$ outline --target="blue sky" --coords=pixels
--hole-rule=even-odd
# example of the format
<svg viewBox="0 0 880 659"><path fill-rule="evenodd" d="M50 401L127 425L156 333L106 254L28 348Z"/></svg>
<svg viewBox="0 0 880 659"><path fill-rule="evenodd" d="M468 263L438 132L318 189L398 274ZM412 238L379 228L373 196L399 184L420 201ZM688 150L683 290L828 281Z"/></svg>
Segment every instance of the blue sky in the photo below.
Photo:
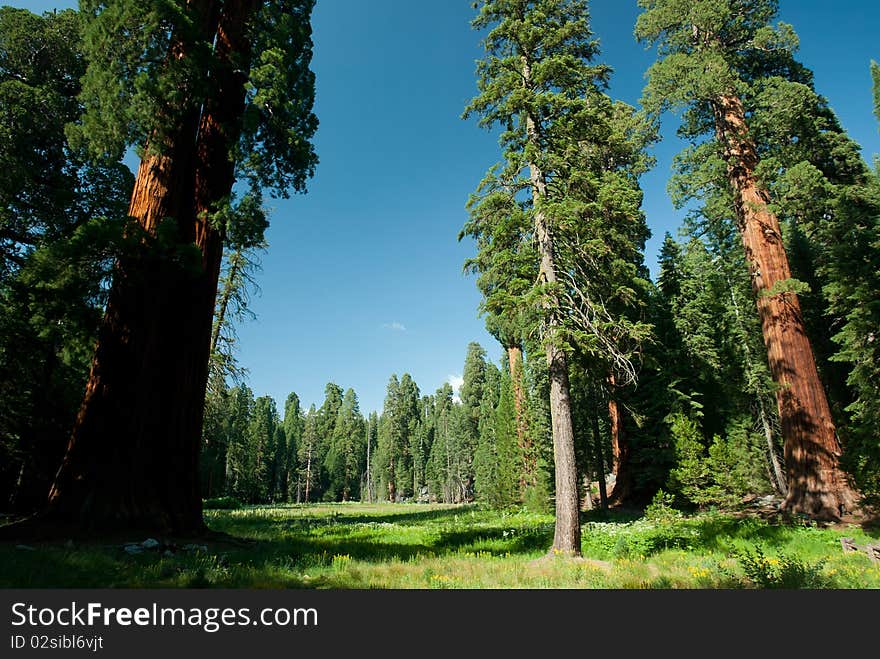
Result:
<svg viewBox="0 0 880 659"><path fill-rule="evenodd" d="M315 143L321 161L307 195L274 203L259 286L251 307L257 318L239 326L239 362L249 370L249 384L257 395L272 394L281 409L288 392L297 391L305 405L320 404L328 381L356 390L363 411L381 410L389 375L410 372L424 393L431 393L451 376L460 374L468 342L479 341L496 361L502 353L476 314L480 298L473 279L462 274L462 263L472 252L472 243L456 241L466 217L464 205L487 169L500 158L496 137L458 117L475 90L475 68L481 35L471 30L472 0L318 0L313 18L317 88L316 112L321 124ZM880 21L880 4L873 0L781 0L781 19L793 24L801 39L800 60L815 71L817 90L827 97L851 136L863 146L867 158L880 151L880 138L871 108L869 61L880 57L876 34ZM631 37L638 10L635 0L592 0L593 28L602 45L602 59L615 69L610 94L636 105L653 55ZM673 155L680 149L674 116L665 118L662 143L655 149L657 167L643 178L646 214L653 236L647 247L646 261L652 268L665 231L676 232L682 216L670 204L665 188ZM38 12L74 4L55 0L6 1Z"/></svg>

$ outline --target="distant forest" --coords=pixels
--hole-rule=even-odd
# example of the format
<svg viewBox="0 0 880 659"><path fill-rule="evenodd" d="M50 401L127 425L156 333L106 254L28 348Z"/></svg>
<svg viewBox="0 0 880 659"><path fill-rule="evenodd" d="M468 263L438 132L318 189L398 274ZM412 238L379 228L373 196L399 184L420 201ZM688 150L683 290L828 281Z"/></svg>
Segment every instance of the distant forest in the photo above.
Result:
<svg viewBox="0 0 880 659"><path fill-rule="evenodd" d="M467 200L468 222L449 238L473 240L474 254L464 265L483 294L480 312L503 350L502 363L492 363L481 345L462 346L464 384L423 392L409 374L390 375L382 413L362 414L355 390L330 382L321 405L305 409L295 392L279 410L273 398L255 395L236 356L236 324L246 318L268 223L264 199L303 192L316 167L310 0L89 1L80 10L37 14L0 7L0 474L0 510L43 523L94 529L140 527L178 533L202 532L202 507L227 496L244 504L333 501L480 502L496 508L523 506L556 510L555 551L580 552L579 512L595 506L643 506L654 500L685 508L738 506L748 497L774 495L789 514L836 520L878 502L880 487L880 170L866 162L797 56L795 28L778 21L776 0L641 0L635 38L657 51L639 108L613 99L585 0L481 0L472 25L484 39L475 95L463 118L502 133L498 158ZM662 114L682 111L681 134L690 144L676 157L669 195L686 216L680 236L665 235L655 281L643 261L649 230L638 179L650 169ZM880 121L880 67L873 63L876 109ZM141 161L134 174L122 162L133 148Z"/></svg>

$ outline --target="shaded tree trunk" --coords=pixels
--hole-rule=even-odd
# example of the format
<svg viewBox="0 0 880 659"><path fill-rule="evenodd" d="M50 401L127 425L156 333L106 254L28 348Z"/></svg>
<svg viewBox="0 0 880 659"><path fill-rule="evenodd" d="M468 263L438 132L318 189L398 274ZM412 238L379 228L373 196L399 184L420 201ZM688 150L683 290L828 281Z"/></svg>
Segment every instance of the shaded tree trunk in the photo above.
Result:
<svg viewBox="0 0 880 659"><path fill-rule="evenodd" d="M612 449L612 472L615 477L614 486L609 497L610 504L623 504L632 498L634 490L634 480L632 468L632 454L631 447L626 430L624 408L617 398L616 379L612 372L608 377L609 387L608 409Z"/></svg>
<svg viewBox="0 0 880 659"><path fill-rule="evenodd" d="M371 465L371 443L370 429L368 428L366 440L366 477L367 499L368 503L373 503L373 491Z"/></svg>
<svg viewBox="0 0 880 659"><path fill-rule="evenodd" d="M529 433L528 414L523 374L523 356L522 349L519 343L510 343L506 348L510 371L514 402L516 430L519 450L522 457L522 470L520 476L520 490L523 494L527 488L536 485L537 479L537 467L534 452Z"/></svg>
<svg viewBox="0 0 880 659"><path fill-rule="evenodd" d="M305 494L305 503L309 503L311 480L312 480L311 473L312 449L311 444L307 452L306 467Z"/></svg>
<svg viewBox="0 0 880 659"><path fill-rule="evenodd" d="M247 20L254 7L254 0L225 2L222 13L214 0L199 0L204 37L214 36L213 94L184 118L160 154L147 155L141 162L129 211L146 234L139 255L119 261L83 404L76 421L66 457L50 494L50 509L75 523L101 528L137 527L164 533L189 534L203 532L198 462L216 293L223 247L223 231L212 224L210 214L230 193L235 176L229 148L237 142L244 105L245 60L250 48L245 37ZM176 220L177 235L171 247L156 239L158 226L168 217ZM171 55L186 58L185 48L179 47Z"/></svg>
<svg viewBox="0 0 880 659"><path fill-rule="evenodd" d="M786 288L791 272L777 216L769 209L770 195L756 177L758 154L749 133L741 98L731 94L719 96L713 103L717 136L723 147L747 260L750 267L771 373L777 386L777 401L782 430L789 492L783 505L786 510L821 519L838 519L844 510L851 510L855 502L855 496L839 463L841 451L827 398L819 377L813 351L806 333L798 296Z"/></svg>
<svg viewBox="0 0 880 659"><path fill-rule="evenodd" d="M158 243L156 231L163 218L181 218L192 213L174 186L192 178L192 131L180 131L182 137L162 155L148 155L141 162L129 210L146 235L137 255L125 255L117 265L84 398L74 426L66 455L49 494L50 513L63 520L96 528L131 526L185 534L202 530L201 503L197 481L198 465L191 457L197 452L201 433L200 412L194 423L187 405L189 382L183 365L188 358L182 349L180 314L187 315L179 300L180 285L192 275L181 268L173 248Z"/></svg>
<svg viewBox="0 0 880 659"><path fill-rule="evenodd" d="M607 511L608 505L608 497L603 453L600 429L598 415L598 405L595 413L591 415L591 421L594 449L597 462L598 480L598 486L600 498L600 508ZM598 395L596 399L598 402Z"/></svg>
<svg viewBox="0 0 880 659"><path fill-rule="evenodd" d="M394 458L392 454L392 456L389 464L388 489L389 501L393 503L396 501L396 494L397 496L395 478L396 480Z"/></svg>

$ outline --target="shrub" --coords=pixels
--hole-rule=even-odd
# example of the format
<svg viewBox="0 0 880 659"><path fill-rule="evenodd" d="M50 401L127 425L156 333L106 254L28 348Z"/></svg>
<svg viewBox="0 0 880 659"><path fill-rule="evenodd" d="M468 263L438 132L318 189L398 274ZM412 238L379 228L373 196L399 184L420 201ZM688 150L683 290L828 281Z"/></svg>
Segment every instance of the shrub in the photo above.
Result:
<svg viewBox="0 0 880 659"><path fill-rule="evenodd" d="M546 513L552 511L551 500L546 487L541 483L536 485L527 487L525 490L523 504L525 509L531 512L538 513Z"/></svg>
<svg viewBox="0 0 880 659"><path fill-rule="evenodd" d="M649 521L657 523L672 521L681 517L681 513L674 508L675 496L661 489L655 495L651 503L645 508L645 518Z"/></svg>
<svg viewBox="0 0 880 659"><path fill-rule="evenodd" d="M676 466L670 473L670 486L673 491L679 493L686 499L698 505L707 502L707 496L712 480L701 430L697 422L683 414L678 413L669 416L670 432L675 446Z"/></svg>
<svg viewBox="0 0 880 659"><path fill-rule="evenodd" d="M769 483L764 475L763 452L759 437L750 430L750 421L746 418L737 419L729 425L725 436L714 436L708 446L696 421L682 414L674 414L669 417L670 431L675 446L676 466L670 473L669 485L672 490L688 501L701 507L717 505L727 508L737 506L745 494L769 491Z"/></svg>
<svg viewBox="0 0 880 659"><path fill-rule="evenodd" d="M765 556L760 547L756 547L753 551L746 550L739 553L737 557L750 584L758 588L771 589L814 589L827 587L826 579L821 572L825 560L812 564L793 556L781 555L777 558Z"/></svg>
<svg viewBox="0 0 880 659"><path fill-rule="evenodd" d="M244 506L237 498L229 496L209 499L203 501L203 509L208 510L235 510L240 509Z"/></svg>

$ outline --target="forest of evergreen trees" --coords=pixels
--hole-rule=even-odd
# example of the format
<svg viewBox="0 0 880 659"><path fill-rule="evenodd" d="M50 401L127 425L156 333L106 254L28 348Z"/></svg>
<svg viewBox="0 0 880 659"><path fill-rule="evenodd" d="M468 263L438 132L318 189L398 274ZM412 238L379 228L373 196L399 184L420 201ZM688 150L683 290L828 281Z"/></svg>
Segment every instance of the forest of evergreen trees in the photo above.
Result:
<svg viewBox="0 0 880 659"><path fill-rule="evenodd" d="M613 99L585 0L486 0L476 4L485 55L477 69L477 93L464 114L502 132L499 157L466 205L470 216L458 239L472 238L477 250L465 265L484 296L480 312L505 355L496 365L476 342L466 347L461 390L423 391L408 373L389 377L383 411L364 415L355 390L328 382L323 403L306 409L294 392L279 410L274 398L255 395L235 357L235 324L247 315L267 223L261 193L302 192L315 167L309 0L205 3L207 27L192 19L190 3L118 0L40 16L7 6L0 9L0 362L0 509L23 513L49 507L65 519L128 519L180 529L199 527L202 499L233 498L245 504L324 501L465 502L557 509L556 549L578 551L577 511L594 506L647 504L659 493L683 507L736 506L747 496L773 494L793 513L834 518L880 499L880 169L867 163L798 58L795 29L778 21L775 0L641 0L636 38L658 48L640 109ZM679 236L665 236L655 281L643 261L649 231L638 178L650 169L661 117L670 108L683 111L680 135L690 143L676 158L669 194L687 216ZM121 160L129 148L138 147L142 167L134 175ZM880 68L874 65L876 111L880 121ZM150 24L156 34L135 36L125 27Z"/></svg>

